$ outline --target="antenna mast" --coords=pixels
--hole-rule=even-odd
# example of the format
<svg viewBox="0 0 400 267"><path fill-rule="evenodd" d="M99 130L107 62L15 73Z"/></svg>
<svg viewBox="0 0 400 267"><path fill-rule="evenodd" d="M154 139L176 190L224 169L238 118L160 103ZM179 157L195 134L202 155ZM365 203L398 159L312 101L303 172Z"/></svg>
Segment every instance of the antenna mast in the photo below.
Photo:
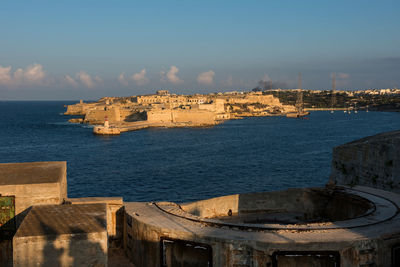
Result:
<svg viewBox="0 0 400 267"><path fill-rule="evenodd" d="M299 73L298 76L298 89L302 89L302 84L301 73Z"/></svg>
<svg viewBox="0 0 400 267"><path fill-rule="evenodd" d="M303 98L302 86L301 73L299 73L298 76L298 92L296 104L296 107L298 115L302 114L303 112L304 107Z"/></svg>
<svg viewBox="0 0 400 267"><path fill-rule="evenodd" d="M331 113L333 113L333 110L336 103L336 91L335 93L336 87L336 74L334 73L332 73L332 82L331 99Z"/></svg>

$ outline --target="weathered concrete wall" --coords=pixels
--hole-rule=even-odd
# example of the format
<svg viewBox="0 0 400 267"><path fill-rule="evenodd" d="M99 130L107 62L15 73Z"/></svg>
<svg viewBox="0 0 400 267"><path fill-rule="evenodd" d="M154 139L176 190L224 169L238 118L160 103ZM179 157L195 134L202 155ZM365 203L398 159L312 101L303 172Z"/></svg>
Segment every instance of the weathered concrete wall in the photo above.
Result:
<svg viewBox="0 0 400 267"><path fill-rule="evenodd" d="M334 218L337 220L343 220L359 216L369 210L372 206L367 202L357 197L338 191L326 190L323 188L307 188L303 189L293 189L264 193L252 193L231 195L193 202L179 205L183 210L189 213L203 218L226 217L230 222L246 220L248 222L252 221L250 214L254 214L258 220L271 218L282 221L300 222L317 220L330 220ZM260 211L275 211L278 210L286 215L280 217L277 212L270 217L261 215ZM295 214L297 219L293 218L288 219L287 214Z"/></svg>
<svg viewBox="0 0 400 267"><path fill-rule="evenodd" d="M1 240L1 237L0 240L0 266L5 267L12 267L13 262L12 253L12 240Z"/></svg>
<svg viewBox="0 0 400 267"><path fill-rule="evenodd" d="M0 194L4 196L15 196L15 212L18 214L30 207L34 205L53 204L61 204L67 196L66 162L34 162L30 163L8 163L0 164Z"/></svg>
<svg viewBox="0 0 400 267"><path fill-rule="evenodd" d="M47 266L97 266L95 267L107 266L107 232L97 233L67 235L60 235L52 237L46 236L36 236L15 238L13 242L13 253L14 257L13 262L13 267Z"/></svg>
<svg viewBox="0 0 400 267"><path fill-rule="evenodd" d="M105 203L107 208L107 230L109 238L114 239L122 238L123 228L123 202L122 197L88 197L84 198L69 198L65 203L76 204L92 204Z"/></svg>
<svg viewBox="0 0 400 267"><path fill-rule="evenodd" d="M13 266L107 266L107 253L108 249L106 217L106 204L83 204L81 205L56 205L34 206L29 212L24 219L13 238Z"/></svg>
<svg viewBox="0 0 400 267"><path fill-rule="evenodd" d="M161 261L160 254L160 235L163 235L155 228L153 228L135 220L131 215L125 213L124 228L124 240L123 238L124 249L126 254L132 263L136 266L160 266ZM140 216L140 214L136 213L136 216Z"/></svg>
<svg viewBox="0 0 400 267"><path fill-rule="evenodd" d="M339 184L354 185L364 185L400 193L400 131L394 131L364 138L359 140L342 145L334 148L332 160L330 180Z"/></svg>
<svg viewBox="0 0 400 267"><path fill-rule="evenodd" d="M239 194L224 196L194 202L185 204L180 204L183 210L194 215L200 216L204 218L210 218L220 216L227 216L230 209L233 214L237 214L239 206Z"/></svg>
<svg viewBox="0 0 400 267"><path fill-rule="evenodd" d="M16 185L0 186L0 194L6 196L15 196L15 208L16 214L18 214L30 207L34 205L56 204L60 204L63 202L63 198L60 195L61 187L60 189L60 184L52 183L41 183L43 184Z"/></svg>

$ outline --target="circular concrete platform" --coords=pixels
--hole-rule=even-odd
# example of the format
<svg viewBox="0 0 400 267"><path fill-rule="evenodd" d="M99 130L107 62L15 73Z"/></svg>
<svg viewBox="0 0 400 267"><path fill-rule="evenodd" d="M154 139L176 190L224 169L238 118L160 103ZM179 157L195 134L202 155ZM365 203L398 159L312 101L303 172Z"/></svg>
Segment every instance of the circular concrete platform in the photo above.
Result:
<svg viewBox="0 0 400 267"><path fill-rule="evenodd" d="M226 196L179 205L171 202L153 203L162 211L175 216L207 224L211 226L221 226L234 227L242 229L267 230L289 229L296 230L321 230L341 228L354 228L378 223L390 219L396 215L398 209L394 203L380 196L349 188L337 188L333 190L322 188L291 189L286 191L253 193Z"/></svg>
<svg viewBox="0 0 400 267"><path fill-rule="evenodd" d="M168 202L146 203L134 202L125 204L126 221L125 226L126 231L125 246L126 253L137 266L268 266L272 267L291 266L392 266L396 259L400 259L400 217L399 213L400 195L394 193L367 187L356 186L352 188L348 187L291 189L285 191L241 194L226 196L180 204Z"/></svg>

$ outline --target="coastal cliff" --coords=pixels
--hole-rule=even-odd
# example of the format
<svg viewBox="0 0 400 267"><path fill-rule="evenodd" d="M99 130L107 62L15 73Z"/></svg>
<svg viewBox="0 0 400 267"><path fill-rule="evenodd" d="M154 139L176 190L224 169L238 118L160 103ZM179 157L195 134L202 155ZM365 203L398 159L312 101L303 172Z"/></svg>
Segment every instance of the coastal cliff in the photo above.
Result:
<svg viewBox="0 0 400 267"><path fill-rule="evenodd" d="M400 193L400 131L395 131L375 135L351 142L334 148L333 153L330 178L331 182L353 186L358 185L368 186L395 192Z"/></svg>

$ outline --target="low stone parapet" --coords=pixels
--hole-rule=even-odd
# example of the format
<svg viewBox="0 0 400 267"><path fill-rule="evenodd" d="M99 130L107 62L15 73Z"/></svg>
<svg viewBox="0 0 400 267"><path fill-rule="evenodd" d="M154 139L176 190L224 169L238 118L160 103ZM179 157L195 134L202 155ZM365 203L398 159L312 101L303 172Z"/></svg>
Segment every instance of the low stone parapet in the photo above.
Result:
<svg viewBox="0 0 400 267"><path fill-rule="evenodd" d="M380 134L368 137L335 147L333 151L330 179L332 183L342 184L351 186L360 185L373 187L395 192L400 194L400 131L395 131Z"/></svg>

